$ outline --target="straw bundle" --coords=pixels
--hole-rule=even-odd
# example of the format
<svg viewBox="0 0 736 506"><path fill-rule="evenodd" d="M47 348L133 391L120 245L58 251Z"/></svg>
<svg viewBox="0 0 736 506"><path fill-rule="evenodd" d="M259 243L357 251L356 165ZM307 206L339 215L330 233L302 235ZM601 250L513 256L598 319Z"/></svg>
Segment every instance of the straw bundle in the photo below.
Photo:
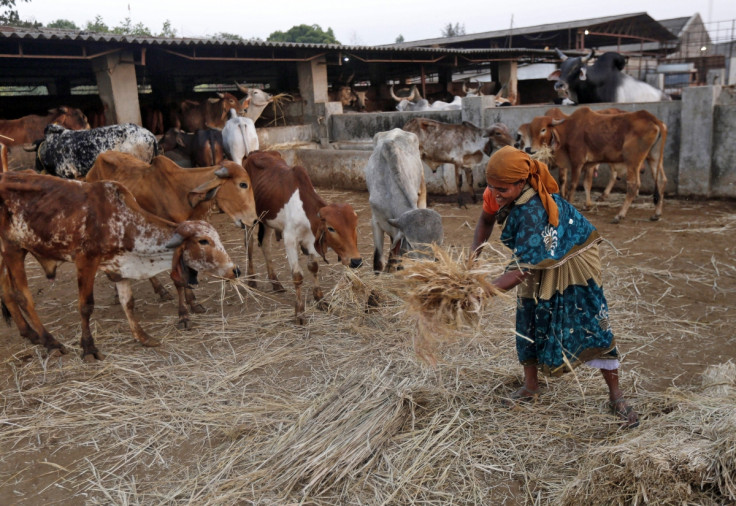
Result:
<svg viewBox="0 0 736 506"><path fill-rule="evenodd" d="M550 164L554 163L554 152L549 146L545 144L540 147L540 149L535 152L531 155L531 158L539 161L549 166Z"/></svg>
<svg viewBox="0 0 736 506"><path fill-rule="evenodd" d="M724 391L724 396L714 395L714 389L704 396L702 392L683 393L674 391L673 395L682 396L673 411L647 422L637 434L616 444L597 448L589 453L587 461L581 465L577 479L565 488L561 504L595 504L634 503L681 504L688 502L720 504L736 500L736 401L733 363L709 368L704 374L705 383L711 384L715 381L732 388Z"/></svg>

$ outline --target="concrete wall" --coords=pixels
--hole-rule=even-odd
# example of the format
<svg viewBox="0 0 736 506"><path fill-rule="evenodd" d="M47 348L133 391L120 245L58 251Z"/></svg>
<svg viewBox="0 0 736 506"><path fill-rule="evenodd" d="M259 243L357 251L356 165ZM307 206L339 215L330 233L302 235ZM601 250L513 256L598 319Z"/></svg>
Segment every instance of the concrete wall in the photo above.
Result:
<svg viewBox="0 0 736 506"><path fill-rule="evenodd" d="M631 111L646 109L664 122L668 128L664 165L668 181L665 192L669 195L705 197L736 197L736 89L718 86L685 88L681 101L628 104L594 104L592 109L601 109L614 106ZM284 155L306 166L316 185L357 189L365 189L362 170L372 151L372 139L375 133L401 127L412 117L427 117L449 123L458 123L469 118L481 118L473 122L485 128L495 122L504 122L513 133L518 126L540 115L553 106L488 107L487 97L478 97L473 101L464 98L463 111L365 113L361 114L334 114L329 117L327 128L329 132L331 149L283 151ZM456 194L453 170L446 164L434 174L426 167L425 172L429 192L436 194ZM487 159L474 168L474 177L480 188L485 184L484 169ZM648 169L642 177L642 193L650 193L653 189L653 180ZM603 165L595 182L595 188L602 188L608 180L609 170ZM561 108L567 115L575 110L575 105ZM621 191L625 190L625 182L620 180L615 188Z"/></svg>

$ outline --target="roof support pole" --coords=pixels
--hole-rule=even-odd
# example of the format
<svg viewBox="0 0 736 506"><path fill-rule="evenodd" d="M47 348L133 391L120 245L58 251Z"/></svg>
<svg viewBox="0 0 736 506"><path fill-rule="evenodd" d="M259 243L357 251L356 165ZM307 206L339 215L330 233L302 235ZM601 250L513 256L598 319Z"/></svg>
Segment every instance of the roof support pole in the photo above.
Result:
<svg viewBox="0 0 736 506"><path fill-rule="evenodd" d="M514 105L518 105L517 71L518 65L517 61L503 61L499 63L498 78L502 88L506 87L506 98Z"/></svg>
<svg viewBox="0 0 736 506"><path fill-rule="evenodd" d="M96 76L100 98L104 106L106 124L127 123L134 123L141 126L141 118L133 53L126 51L108 54L92 60L92 66Z"/></svg>

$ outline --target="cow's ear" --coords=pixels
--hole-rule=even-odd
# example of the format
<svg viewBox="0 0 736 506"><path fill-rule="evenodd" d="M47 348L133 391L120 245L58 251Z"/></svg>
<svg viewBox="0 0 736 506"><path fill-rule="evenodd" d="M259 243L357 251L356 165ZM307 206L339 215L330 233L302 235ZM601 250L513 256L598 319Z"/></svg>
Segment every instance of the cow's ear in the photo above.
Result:
<svg viewBox="0 0 736 506"><path fill-rule="evenodd" d="M550 147L554 152L559 144L560 144L559 133L556 129L551 129L551 134Z"/></svg>
<svg viewBox="0 0 736 506"><path fill-rule="evenodd" d="M553 72L548 76L547 80L551 81L555 81L559 80L561 73L559 69Z"/></svg>
<svg viewBox="0 0 736 506"><path fill-rule="evenodd" d="M216 177L214 179L204 183L198 187L192 190L188 194L188 200L192 209L202 202L211 200L215 197L216 193L223 181L222 179Z"/></svg>

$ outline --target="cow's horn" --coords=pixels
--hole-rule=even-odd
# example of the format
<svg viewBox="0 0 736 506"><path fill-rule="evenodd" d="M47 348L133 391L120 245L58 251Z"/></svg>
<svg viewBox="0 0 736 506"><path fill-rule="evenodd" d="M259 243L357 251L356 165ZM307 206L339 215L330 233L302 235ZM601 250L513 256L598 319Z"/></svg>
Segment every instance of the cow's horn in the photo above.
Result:
<svg viewBox="0 0 736 506"><path fill-rule="evenodd" d="M225 179L230 177L230 174L227 168L223 166L219 167L214 173L215 176L221 179Z"/></svg>
<svg viewBox="0 0 736 506"><path fill-rule="evenodd" d="M174 233L173 237L168 242L165 247L168 249L172 249L176 248L182 244L184 240L183 236L182 236L178 233Z"/></svg>
<svg viewBox="0 0 736 506"><path fill-rule="evenodd" d="M239 90L247 95L249 94L248 88L240 84L236 81L235 82L235 83Z"/></svg>
<svg viewBox="0 0 736 506"><path fill-rule="evenodd" d="M586 56L581 58L581 63L585 64L586 63L588 62L593 55L593 50L591 50L589 54Z"/></svg>
<svg viewBox="0 0 736 506"><path fill-rule="evenodd" d="M568 57L557 48L555 48L555 50L558 56L561 60L561 61L565 61Z"/></svg>
<svg viewBox="0 0 736 506"><path fill-rule="evenodd" d="M402 99L396 96L394 90L393 85L391 85L390 88L390 94L393 99L398 102L400 102Z"/></svg>
<svg viewBox="0 0 736 506"><path fill-rule="evenodd" d="M463 82L462 85L462 90L466 95L468 91L467 88L466 82Z"/></svg>

